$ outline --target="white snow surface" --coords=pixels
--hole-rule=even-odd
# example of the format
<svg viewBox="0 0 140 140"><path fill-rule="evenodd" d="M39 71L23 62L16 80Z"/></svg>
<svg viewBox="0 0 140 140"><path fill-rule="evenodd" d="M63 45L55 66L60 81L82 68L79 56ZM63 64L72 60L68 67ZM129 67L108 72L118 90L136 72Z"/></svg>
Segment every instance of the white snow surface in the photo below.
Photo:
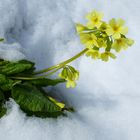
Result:
<svg viewBox="0 0 140 140"><path fill-rule="evenodd" d="M59 85L52 89L59 97L68 102L72 106L76 108L77 112L72 114L70 112L67 117L60 117L57 119L42 119L34 117L27 117L19 108L14 101L11 100L7 105L9 108L7 115L0 120L0 140L80 140L140 140L140 57L140 46L138 45L140 42L140 11L140 1L136 0L57 0L0 0L0 37L4 37L6 40L4 44L0 44L0 57L12 61L24 58L24 57L37 63L37 68L39 69L48 67L70 57L83 49L78 37L75 32L75 22L85 22L85 14L94 9L104 12L105 16L104 19L108 20L114 17L117 18L122 18L126 20L126 23L129 28L129 36L135 40L135 45L131 48L119 54L117 60L112 60L107 63L99 61L95 61L89 58L83 57L71 64L80 70L80 78L77 87L74 89L66 89L64 84Z"/></svg>

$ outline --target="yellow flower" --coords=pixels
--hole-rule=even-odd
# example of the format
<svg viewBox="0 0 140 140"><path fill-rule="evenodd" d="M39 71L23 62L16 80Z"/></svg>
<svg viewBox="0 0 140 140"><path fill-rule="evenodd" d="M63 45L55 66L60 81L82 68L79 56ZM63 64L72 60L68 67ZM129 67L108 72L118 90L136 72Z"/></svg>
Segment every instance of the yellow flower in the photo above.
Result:
<svg viewBox="0 0 140 140"><path fill-rule="evenodd" d="M92 57L94 59L99 59L100 58L100 54L98 50L96 50L90 49L86 54L87 57Z"/></svg>
<svg viewBox="0 0 140 140"><path fill-rule="evenodd" d="M122 25L124 25L124 20L120 19L116 20L113 18L113 19L109 21L110 28L109 26L106 30L107 35L111 36L111 34L113 38L116 39L120 38L121 36L121 34L126 35L128 32L128 28Z"/></svg>
<svg viewBox="0 0 140 140"><path fill-rule="evenodd" d="M118 38L120 39L116 39L113 44L112 46L114 50L115 48L116 52L122 51L120 50L124 49L125 50L126 49L130 46L132 46L134 42L132 39L124 38Z"/></svg>
<svg viewBox="0 0 140 140"><path fill-rule="evenodd" d="M73 80L78 80L79 78L79 71L72 67L73 66L68 66L70 70L70 71L72 74L73 79L72 77Z"/></svg>
<svg viewBox="0 0 140 140"><path fill-rule="evenodd" d="M76 85L76 82L74 81L68 80L66 84L67 89L68 88L72 87L73 89Z"/></svg>
<svg viewBox="0 0 140 140"><path fill-rule="evenodd" d="M101 21L103 17L103 13L99 12L95 10L91 12L86 15L87 21L88 19L87 27L91 29L95 27L99 28L102 23L102 21Z"/></svg>
<svg viewBox="0 0 140 140"><path fill-rule="evenodd" d="M64 67L62 71L59 75L59 77L66 80L67 84L66 82L66 87L68 88L72 87L73 89L76 85L76 82L74 81L78 80L79 76L79 71L78 71L71 66L66 66L65 69Z"/></svg>
<svg viewBox="0 0 140 140"><path fill-rule="evenodd" d="M76 26L76 30L78 34L84 32L82 31L87 30L87 27L81 24L77 23Z"/></svg>
<svg viewBox="0 0 140 140"><path fill-rule="evenodd" d="M108 61L110 56L112 58L115 59L116 57L113 53L109 52L105 52L101 54L101 57L102 61Z"/></svg>
<svg viewBox="0 0 140 140"><path fill-rule="evenodd" d="M88 48L91 49L95 46L98 47L97 38L94 34L90 34L86 33L84 34L80 34L80 39L81 43L85 45L87 49Z"/></svg>

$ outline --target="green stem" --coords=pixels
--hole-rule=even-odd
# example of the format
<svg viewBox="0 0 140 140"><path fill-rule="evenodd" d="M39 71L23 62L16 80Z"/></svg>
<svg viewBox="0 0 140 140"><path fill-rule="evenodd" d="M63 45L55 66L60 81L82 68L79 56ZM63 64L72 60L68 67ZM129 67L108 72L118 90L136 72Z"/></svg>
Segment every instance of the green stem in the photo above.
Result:
<svg viewBox="0 0 140 140"><path fill-rule="evenodd" d="M44 78L53 74L66 65L71 62L75 60L86 53L89 49L87 48L81 51L81 52L69 59L58 64L43 70L41 70L39 71L34 73L34 75L35 75L48 72L51 71L51 72L45 75L34 77L9 77L13 79L24 80L33 80L41 78Z"/></svg>
<svg viewBox="0 0 140 140"><path fill-rule="evenodd" d="M10 77L11 79L22 80L33 80L41 78L42 77Z"/></svg>
<svg viewBox="0 0 140 140"><path fill-rule="evenodd" d="M45 73L57 68L59 68L59 69L63 67L69 63L75 60L84 54L90 49L87 48L83 50L79 53L71 58L56 65L50 67L46 69L41 70L34 73L34 75Z"/></svg>
<svg viewBox="0 0 140 140"><path fill-rule="evenodd" d="M37 79L44 78L53 74L59 70L60 69L62 68L58 68L53 71L45 75L43 75L35 77L11 77L9 78L20 80L33 80Z"/></svg>

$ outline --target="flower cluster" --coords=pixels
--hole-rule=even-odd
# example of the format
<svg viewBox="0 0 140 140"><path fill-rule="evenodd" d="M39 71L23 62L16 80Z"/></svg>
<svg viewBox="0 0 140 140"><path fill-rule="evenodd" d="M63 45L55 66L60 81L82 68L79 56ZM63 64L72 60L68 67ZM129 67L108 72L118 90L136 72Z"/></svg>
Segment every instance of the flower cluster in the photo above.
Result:
<svg viewBox="0 0 140 140"><path fill-rule="evenodd" d="M133 45L134 41L131 39L126 37L127 32L128 34L128 28L123 24L125 23L123 19L114 19L114 18L109 21L109 23L106 22L102 20L103 16L103 13L93 10L92 12L88 13L86 17L88 21L86 25L79 24L76 24L76 28L78 35L79 33L81 43L84 44L85 47L89 49L88 50L86 54L86 56L89 56L95 59L100 59L104 61L108 61L110 57L111 58L115 59L116 57L114 53L115 51L118 52L124 49L127 49L128 47ZM115 50L114 52L112 51Z"/></svg>
<svg viewBox="0 0 140 140"><path fill-rule="evenodd" d="M76 85L76 80L78 80L79 76L79 72L74 68L72 66L66 65L68 66L65 66L59 75L59 77L66 80L67 81L66 86L68 88L72 87L73 89Z"/></svg>

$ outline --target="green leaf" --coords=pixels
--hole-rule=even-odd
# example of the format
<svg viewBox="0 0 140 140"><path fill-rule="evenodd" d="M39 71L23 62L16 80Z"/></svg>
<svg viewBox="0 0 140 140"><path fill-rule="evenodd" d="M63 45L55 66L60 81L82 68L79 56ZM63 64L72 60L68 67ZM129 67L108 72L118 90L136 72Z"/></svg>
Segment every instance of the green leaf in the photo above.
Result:
<svg viewBox="0 0 140 140"><path fill-rule="evenodd" d="M36 79L29 81L31 84L38 86L54 86L60 83L64 83L66 81L63 79L55 79L51 80L53 79L43 78L38 78L40 79Z"/></svg>
<svg viewBox="0 0 140 140"><path fill-rule="evenodd" d="M5 107L1 106L0 107L0 118L4 116L6 114L7 110Z"/></svg>
<svg viewBox="0 0 140 140"><path fill-rule="evenodd" d="M4 60L0 59L0 66L3 66L9 63L9 61Z"/></svg>
<svg viewBox="0 0 140 140"><path fill-rule="evenodd" d="M5 98L3 93L0 89L0 118L6 114L6 109L7 108L3 107L3 102L4 104Z"/></svg>
<svg viewBox="0 0 140 140"><path fill-rule="evenodd" d="M7 78L6 81L6 83L1 84L0 87L3 91L10 91L13 87L14 86L17 84L21 83L21 80L12 80Z"/></svg>
<svg viewBox="0 0 140 140"><path fill-rule="evenodd" d="M3 103L5 99L4 96L3 92L0 90L0 105Z"/></svg>
<svg viewBox="0 0 140 140"><path fill-rule="evenodd" d="M25 85L21 84L13 87L12 92L12 98L20 105L21 109L27 113L29 115L34 115L40 117L56 117L63 114L62 109L62 108L57 105L53 102L39 90L35 87L30 85Z"/></svg>
<svg viewBox="0 0 140 140"><path fill-rule="evenodd" d="M0 85L3 84L7 83L7 79L5 75L1 74L0 75Z"/></svg>
<svg viewBox="0 0 140 140"><path fill-rule="evenodd" d="M34 67L34 63L31 62L26 60L22 60L17 62L13 62L7 63L7 64L0 67L0 73L3 74L7 75L11 75L19 73L32 69Z"/></svg>
<svg viewBox="0 0 140 140"><path fill-rule="evenodd" d="M11 90L13 86L21 82L20 80L14 80L10 79L4 75L2 74L0 74L0 87L3 91L7 91Z"/></svg>

